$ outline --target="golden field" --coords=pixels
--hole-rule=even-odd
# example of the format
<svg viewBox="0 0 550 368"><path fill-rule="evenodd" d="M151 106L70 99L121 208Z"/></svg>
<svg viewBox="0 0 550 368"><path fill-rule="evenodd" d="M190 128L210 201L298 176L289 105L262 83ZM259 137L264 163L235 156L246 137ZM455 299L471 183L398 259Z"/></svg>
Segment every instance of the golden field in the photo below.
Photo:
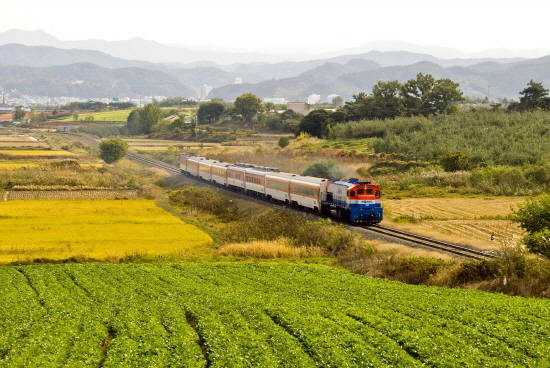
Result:
<svg viewBox="0 0 550 368"><path fill-rule="evenodd" d="M144 200L29 200L0 202L0 262L5 263L23 261L41 258L56 260L74 257L84 257L103 260L115 260L134 255L160 255L183 254L197 248L203 248L213 244L210 236L192 225L187 224L155 205L154 201Z"/></svg>
<svg viewBox="0 0 550 368"><path fill-rule="evenodd" d="M77 156L74 153L62 150L29 150L19 149L1 150L0 148L0 157L4 156L16 158L21 157L30 157L34 158L45 157L73 157Z"/></svg>
<svg viewBox="0 0 550 368"><path fill-rule="evenodd" d="M508 219L513 209L527 199L523 197L488 197L484 198L416 198L396 200L384 199L383 203L386 219L383 224L393 227L454 242L463 243L487 249L497 248L503 242L518 241L524 234L517 224ZM494 241L490 241L491 232L497 237Z"/></svg>

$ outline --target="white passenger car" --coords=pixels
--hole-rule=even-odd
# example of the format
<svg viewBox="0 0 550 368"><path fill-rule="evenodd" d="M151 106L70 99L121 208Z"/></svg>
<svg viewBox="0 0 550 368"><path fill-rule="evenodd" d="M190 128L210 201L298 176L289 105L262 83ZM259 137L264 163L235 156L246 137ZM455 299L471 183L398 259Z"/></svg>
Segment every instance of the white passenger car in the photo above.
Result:
<svg viewBox="0 0 550 368"><path fill-rule="evenodd" d="M290 179L290 200L291 204L300 206L316 210L321 210L321 193L326 191L326 187L328 183L328 179L326 179L298 175Z"/></svg>
<svg viewBox="0 0 550 368"><path fill-rule="evenodd" d="M243 190L245 189L245 173L246 169L243 167L235 166L233 165L228 167L227 172L227 185L235 188L239 188Z"/></svg>
<svg viewBox="0 0 550 368"><path fill-rule="evenodd" d="M227 184L227 173L228 167L233 166L230 164L225 162L221 162L215 161L211 166L211 180L216 183L220 185L226 186Z"/></svg>
<svg viewBox="0 0 550 368"><path fill-rule="evenodd" d="M193 157L189 157L186 161L186 172L191 175L194 176L198 176L199 174L199 163L207 159L203 157L199 156L191 156Z"/></svg>
<svg viewBox="0 0 550 368"><path fill-rule="evenodd" d="M290 179L297 176L295 174L276 172L271 172L266 174L265 179L265 193L268 198L273 198L273 199L287 203L290 203Z"/></svg>
<svg viewBox="0 0 550 368"><path fill-rule="evenodd" d="M258 194L265 195L265 177L267 172L263 171L253 168L245 168L245 188L247 192L252 192Z"/></svg>

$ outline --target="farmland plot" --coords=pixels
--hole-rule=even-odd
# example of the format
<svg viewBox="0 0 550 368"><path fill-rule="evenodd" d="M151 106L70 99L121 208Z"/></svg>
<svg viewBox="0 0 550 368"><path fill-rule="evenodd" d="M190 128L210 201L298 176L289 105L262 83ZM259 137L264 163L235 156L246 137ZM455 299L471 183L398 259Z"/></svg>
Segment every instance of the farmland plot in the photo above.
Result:
<svg viewBox="0 0 550 368"><path fill-rule="evenodd" d="M154 201L144 200L18 200L14 201L0 202L0 262L4 263L30 260L38 258L61 259L78 256L96 259L117 259L133 255L157 255L178 254L194 248L208 246L212 241L208 235L194 226L185 223L155 205Z"/></svg>
<svg viewBox="0 0 550 368"><path fill-rule="evenodd" d="M526 299L476 291L405 285L400 283L360 276L326 266L279 264L220 264L142 264L79 264L8 267L0 268L0 366L159 367L437 367L546 367L550 362L550 300Z"/></svg>

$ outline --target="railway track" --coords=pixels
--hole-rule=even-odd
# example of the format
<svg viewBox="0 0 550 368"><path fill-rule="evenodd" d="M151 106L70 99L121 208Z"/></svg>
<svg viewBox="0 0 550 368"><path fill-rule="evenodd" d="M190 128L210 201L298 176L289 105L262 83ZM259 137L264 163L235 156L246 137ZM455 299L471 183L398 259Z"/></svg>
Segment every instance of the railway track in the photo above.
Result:
<svg viewBox="0 0 550 368"><path fill-rule="evenodd" d="M497 256L494 252L486 251L460 244L443 241L413 233L400 230L380 225L371 226L359 225L352 225L352 227L359 227L367 231L409 243L414 245L439 251L470 259L477 259L479 260L493 258ZM132 153L127 153L126 157L134 161L150 166L160 168L177 175L181 174L180 169L164 162Z"/></svg>

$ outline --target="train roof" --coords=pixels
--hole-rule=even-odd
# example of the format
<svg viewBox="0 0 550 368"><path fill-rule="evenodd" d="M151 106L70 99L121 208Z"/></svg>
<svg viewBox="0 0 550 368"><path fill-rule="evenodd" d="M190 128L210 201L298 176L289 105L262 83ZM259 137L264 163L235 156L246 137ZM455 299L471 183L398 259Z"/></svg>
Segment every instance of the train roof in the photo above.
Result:
<svg viewBox="0 0 550 368"><path fill-rule="evenodd" d="M332 184L337 185L344 186L348 188L351 188L359 184L360 185L370 185L373 183L366 181L361 182L358 179L352 178L346 181L342 180L333 181Z"/></svg>
<svg viewBox="0 0 550 368"><path fill-rule="evenodd" d="M308 176L303 176L297 175L295 176L290 178L291 183L292 182L299 182L308 184L312 184L319 185L324 182L328 181L328 179Z"/></svg>

